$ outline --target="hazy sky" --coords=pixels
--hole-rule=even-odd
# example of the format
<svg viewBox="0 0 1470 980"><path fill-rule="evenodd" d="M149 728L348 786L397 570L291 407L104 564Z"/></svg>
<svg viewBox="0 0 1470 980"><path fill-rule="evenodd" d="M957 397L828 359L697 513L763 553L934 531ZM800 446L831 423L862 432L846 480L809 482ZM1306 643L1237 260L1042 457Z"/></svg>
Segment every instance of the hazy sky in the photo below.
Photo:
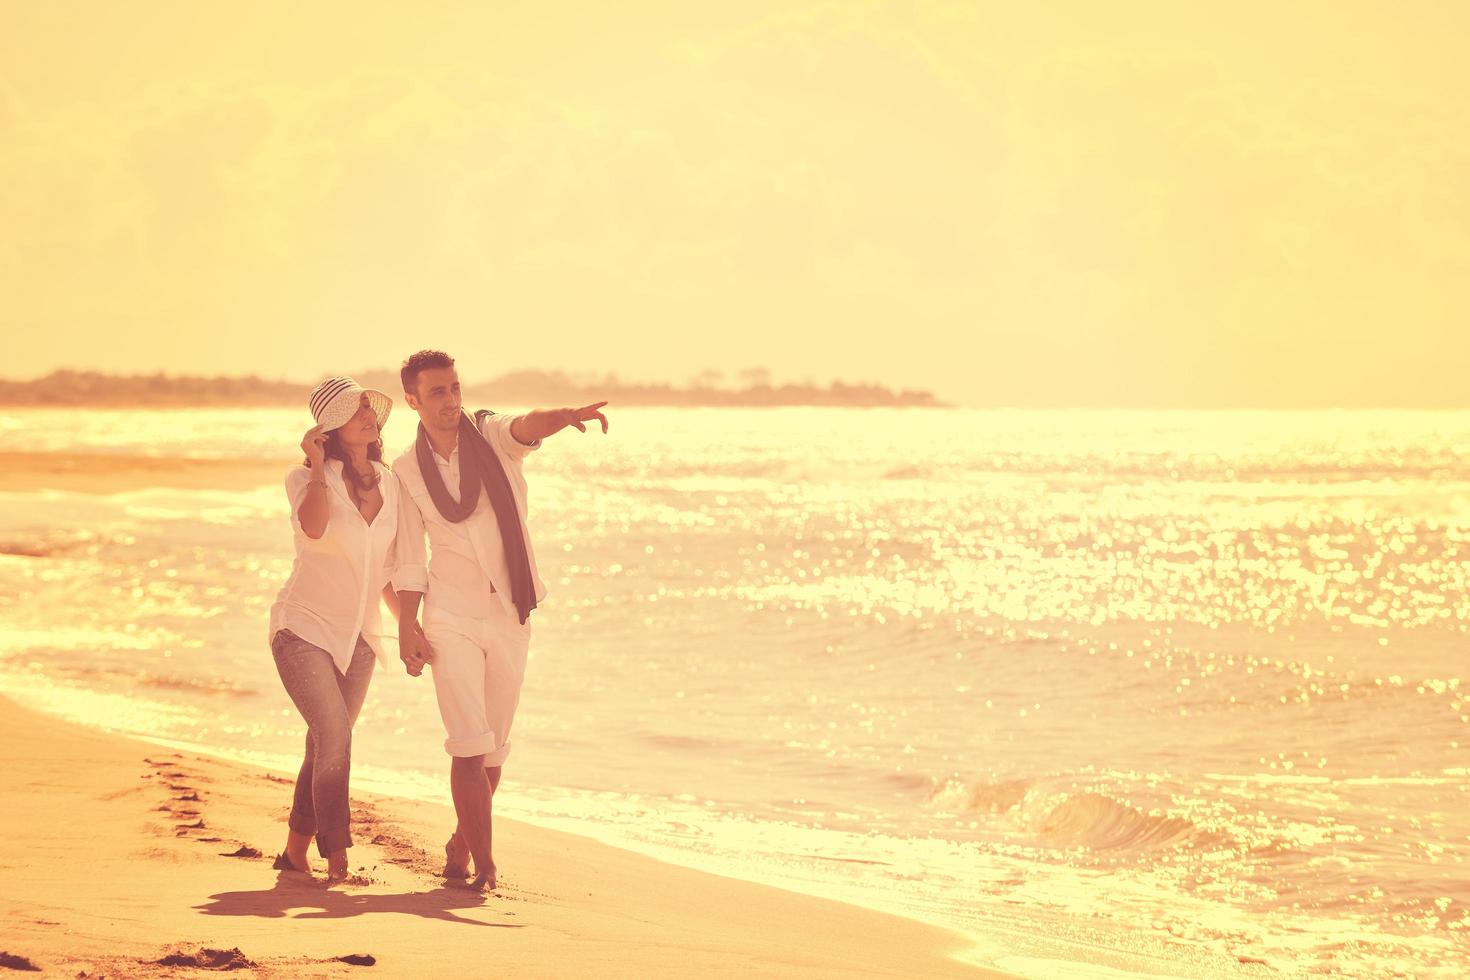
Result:
<svg viewBox="0 0 1470 980"><path fill-rule="evenodd" d="M0 375L32 377L59 366L302 377L396 363L419 346L446 347L474 379L521 367L608 371L639 379L685 379L705 368L771 367L778 378L867 380L929 389L960 403L1014 405L1470 405L1470 58L1470 5L1459 3L1076 4L651 2L374 6L357 3L13 3L0 6L0 322L9 350Z"/></svg>

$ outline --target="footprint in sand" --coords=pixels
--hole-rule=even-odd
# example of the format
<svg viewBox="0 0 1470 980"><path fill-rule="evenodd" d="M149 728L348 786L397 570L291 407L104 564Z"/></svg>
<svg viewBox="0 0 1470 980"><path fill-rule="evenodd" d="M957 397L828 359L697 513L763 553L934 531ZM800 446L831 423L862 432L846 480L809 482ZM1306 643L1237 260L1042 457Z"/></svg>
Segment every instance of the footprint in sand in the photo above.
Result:
<svg viewBox="0 0 1470 980"><path fill-rule="evenodd" d="M151 962L158 965L188 967L200 969L215 970L253 969L258 965L248 958L237 948L222 950L210 948L201 948L193 953L179 952L172 953Z"/></svg>
<svg viewBox="0 0 1470 980"><path fill-rule="evenodd" d="M436 869L428 852L405 838L395 834L377 833L371 839L372 844L382 849L385 862L410 870L431 873Z"/></svg>
<svg viewBox="0 0 1470 980"><path fill-rule="evenodd" d="M187 837L191 831L203 830L206 826L201 810L187 804L204 802L196 788L188 783L172 781L164 784L174 794L172 798L157 807L157 812L166 813L175 820L174 829L175 837ZM156 774L170 780L193 780L201 778L198 774L191 775L176 762L146 757L142 761L158 770ZM155 774L145 773L144 778Z"/></svg>
<svg viewBox="0 0 1470 980"><path fill-rule="evenodd" d="M41 968L26 957L10 953L6 951L0 951L0 967L12 970L31 972L40 972Z"/></svg>
<svg viewBox="0 0 1470 980"><path fill-rule="evenodd" d="M175 829L176 836L186 836L192 830L205 829L205 823L202 818L192 823L176 824Z"/></svg>
<svg viewBox="0 0 1470 980"><path fill-rule="evenodd" d="M342 956L336 957L331 961L327 962L337 961L359 966L366 966L370 967L375 965L376 961L375 957L370 954L350 954Z"/></svg>

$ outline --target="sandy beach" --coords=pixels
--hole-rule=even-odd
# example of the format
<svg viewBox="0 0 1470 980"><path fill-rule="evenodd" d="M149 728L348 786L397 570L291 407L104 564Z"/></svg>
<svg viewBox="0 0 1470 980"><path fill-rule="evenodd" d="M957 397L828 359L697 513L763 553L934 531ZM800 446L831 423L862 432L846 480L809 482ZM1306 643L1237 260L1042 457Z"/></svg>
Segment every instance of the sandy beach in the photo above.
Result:
<svg viewBox="0 0 1470 980"><path fill-rule="evenodd" d="M9 747L10 801L0 812L0 949L9 968L73 977L164 976L205 967L264 977L358 975L399 976L601 976L964 977L997 976L953 960L965 944L957 935L881 914L669 865L584 839L502 819L496 823L501 887L488 897L443 885L434 854L452 815L446 807L361 794L354 797L352 866L362 882L329 890L317 881L270 869L282 835L291 786L283 777L225 761L89 731L6 703L0 717L0 736Z"/></svg>
<svg viewBox="0 0 1470 980"><path fill-rule="evenodd" d="M0 368L0 723L14 780L0 795L0 978L207 976L807 978L1007 976L1029 980L1470 980L1470 392L1464 381L1470 140L1469 4L895 3L256 3L0 3L0 248L8 354ZM308 743L333 876L273 870ZM439 876L462 815L493 894ZM491 805L478 758L504 775ZM342 824L357 836L343 869Z"/></svg>

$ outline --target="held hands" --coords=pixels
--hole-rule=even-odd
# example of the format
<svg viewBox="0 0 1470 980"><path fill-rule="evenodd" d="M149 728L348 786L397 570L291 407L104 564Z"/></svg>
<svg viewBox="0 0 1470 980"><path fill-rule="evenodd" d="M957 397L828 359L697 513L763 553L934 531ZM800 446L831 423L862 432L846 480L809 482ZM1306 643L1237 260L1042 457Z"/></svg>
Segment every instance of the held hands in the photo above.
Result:
<svg viewBox="0 0 1470 980"><path fill-rule="evenodd" d="M321 425L317 425L307 431L301 443L301 447L307 458L311 463L314 470L321 473L325 457L325 445L326 437Z"/></svg>
<svg viewBox="0 0 1470 980"><path fill-rule="evenodd" d="M411 676L416 677L421 675L425 665L433 660L432 651L420 626L416 622L400 623L399 642L400 658L404 663L407 673Z"/></svg>

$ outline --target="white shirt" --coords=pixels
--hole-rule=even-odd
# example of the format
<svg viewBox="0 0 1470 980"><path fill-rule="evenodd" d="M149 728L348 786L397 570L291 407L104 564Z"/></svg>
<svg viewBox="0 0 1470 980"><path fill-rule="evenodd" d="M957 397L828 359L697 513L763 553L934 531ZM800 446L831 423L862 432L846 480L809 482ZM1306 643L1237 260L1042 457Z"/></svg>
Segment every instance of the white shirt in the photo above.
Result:
<svg viewBox="0 0 1470 980"><path fill-rule="evenodd" d="M392 576L395 559L400 494L396 480L382 463L372 463L379 476L383 505L370 526L352 500L342 477L343 462L330 458L325 462L329 518L321 538L309 538L300 525L298 512L313 472L305 465L293 467L286 475L285 485L294 537L295 555L292 571L271 609L270 637L283 628L328 652L339 670L345 673L351 661L359 634L386 664L385 634L381 622L381 592Z"/></svg>
<svg viewBox="0 0 1470 980"><path fill-rule="evenodd" d="M398 561L392 584L396 590L425 593L425 613L431 609L477 619L488 619L497 601L505 611L518 616L511 595L511 580L499 526L487 493L482 486L474 512L459 524L444 518L434 504L419 468L413 444L393 462L392 470L400 482L403 505L399 510ZM527 488L521 464L526 456L541 446L541 439L530 445L522 444L511 434L512 415L489 415L479 428L503 465L518 512L538 603L547 593L539 574L527 524ZM457 444L447 460L436 452L432 453L448 494L458 502L460 495L460 452ZM425 533L431 549L425 558Z"/></svg>

